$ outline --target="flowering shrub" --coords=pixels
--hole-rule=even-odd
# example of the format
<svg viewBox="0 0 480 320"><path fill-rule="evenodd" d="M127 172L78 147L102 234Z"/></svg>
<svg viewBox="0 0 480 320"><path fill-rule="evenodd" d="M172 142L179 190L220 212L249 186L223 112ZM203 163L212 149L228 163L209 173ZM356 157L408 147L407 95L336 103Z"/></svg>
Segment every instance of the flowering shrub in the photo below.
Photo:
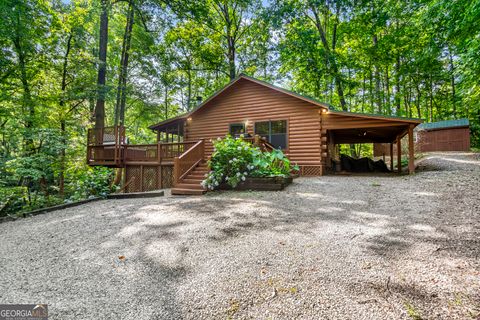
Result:
<svg viewBox="0 0 480 320"><path fill-rule="evenodd" d="M211 170L207 175L205 180L201 184L209 189L214 189L219 186L221 182L227 182L230 186L235 187L240 181L244 181L249 172L254 168L252 164L256 154L261 151L242 139L235 139L228 135L226 138L222 139L219 138L213 142L214 146L214 152L209 162L209 166Z"/></svg>
<svg viewBox="0 0 480 320"><path fill-rule="evenodd" d="M260 177L265 177L280 176L287 177L292 169L289 159L287 159L281 150L275 150L272 152L262 152L260 149L245 141L241 138L237 139L228 136L223 139L218 138L214 143L214 152L209 163L210 171L202 182L202 186L212 190L219 186L221 183L225 182L232 187L236 187L238 183L245 180L247 176Z"/></svg>

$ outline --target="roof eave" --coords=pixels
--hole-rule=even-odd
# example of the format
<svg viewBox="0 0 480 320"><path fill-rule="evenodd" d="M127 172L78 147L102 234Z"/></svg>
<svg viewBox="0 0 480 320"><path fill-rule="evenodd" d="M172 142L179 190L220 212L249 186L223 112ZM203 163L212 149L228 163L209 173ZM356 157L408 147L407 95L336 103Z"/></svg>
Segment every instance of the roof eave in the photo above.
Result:
<svg viewBox="0 0 480 320"><path fill-rule="evenodd" d="M177 116L173 118L167 119L158 123L155 124L148 127L151 130L158 130L158 127L180 120L185 119L187 119L191 112L190 112Z"/></svg>
<svg viewBox="0 0 480 320"><path fill-rule="evenodd" d="M422 119L414 118L392 117L380 115L375 115L358 113L346 111L337 111L329 110L328 113L333 114L348 116L363 118L369 118L381 120L385 120L392 121L410 123L418 125L424 121Z"/></svg>

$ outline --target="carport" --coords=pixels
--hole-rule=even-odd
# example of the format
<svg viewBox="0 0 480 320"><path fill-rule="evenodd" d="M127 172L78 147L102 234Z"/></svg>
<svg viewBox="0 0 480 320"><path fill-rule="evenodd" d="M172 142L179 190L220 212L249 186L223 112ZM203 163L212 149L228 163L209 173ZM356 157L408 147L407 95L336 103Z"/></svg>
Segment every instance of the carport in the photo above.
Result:
<svg viewBox="0 0 480 320"><path fill-rule="evenodd" d="M341 144L380 143L388 143L390 148L390 169L394 171L393 165L394 153L393 155L394 144L397 144L397 169L400 174L401 170L401 141L404 136L408 134L408 164L409 174L414 173L415 168L414 163L414 143L413 132L415 127L422 122L418 119L375 115L338 111L323 112L321 121L322 131L326 136L327 140L327 159L326 163L327 169L331 164L332 156L336 145Z"/></svg>

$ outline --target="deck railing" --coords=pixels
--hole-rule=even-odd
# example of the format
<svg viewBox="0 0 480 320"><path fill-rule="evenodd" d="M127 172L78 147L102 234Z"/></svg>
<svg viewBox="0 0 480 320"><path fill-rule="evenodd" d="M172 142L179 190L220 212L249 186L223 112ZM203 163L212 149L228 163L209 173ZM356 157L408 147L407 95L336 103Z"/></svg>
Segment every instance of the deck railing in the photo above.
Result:
<svg viewBox="0 0 480 320"><path fill-rule="evenodd" d="M160 145L162 158L169 159L173 160L174 158L179 156L196 144L196 142L180 142L176 143L161 143Z"/></svg>
<svg viewBox="0 0 480 320"><path fill-rule="evenodd" d="M122 126L114 126L116 127L93 128L89 129L87 135L87 164L97 163L101 165L110 165L117 166L122 163L124 155L123 146L125 143L125 128Z"/></svg>
<svg viewBox="0 0 480 320"><path fill-rule="evenodd" d="M87 142L88 146L113 145L121 145L125 144L125 127L121 126L111 126L113 127L96 128L92 128L88 129Z"/></svg>
<svg viewBox="0 0 480 320"><path fill-rule="evenodd" d="M125 154L124 163L133 162L161 162L161 153L159 153L159 144L136 144L134 145L124 145Z"/></svg>
<svg viewBox="0 0 480 320"><path fill-rule="evenodd" d="M256 135L252 137L246 137L242 139L244 140L251 143L256 146L257 146L263 151L271 151L276 148L271 144L268 141L268 140L258 135Z"/></svg>
<svg viewBox="0 0 480 320"><path fill-rule="evenodd" d="M160 163L164 161L173 161L175 157L179 156L195 144L195 142L180 142L147 144L136 144L134 145L126 144L125 133L125 128L122 126L115 126L117 127L93 128L88 130L87 141L87 163L91 165L103 165L107 166L120 167L128 163Z"/></svg>
<svg viewBox="0 0 480 320"><path fill-rule="evenodd" d="M176 142L172 143L143 144L127 145L124 146L125 152L125 163L138 162L151 162L173 161L175 157L179 156L188 149L196 143L194 142Z"/></svg>
<svg viewBox="0 0 480 320"><path fill-rule="evenodd" d="M204 158L204 139L198 141L185 152L179 156L174 158L174 185L176 185L183 180L185 176L199 164Z"/></svg>

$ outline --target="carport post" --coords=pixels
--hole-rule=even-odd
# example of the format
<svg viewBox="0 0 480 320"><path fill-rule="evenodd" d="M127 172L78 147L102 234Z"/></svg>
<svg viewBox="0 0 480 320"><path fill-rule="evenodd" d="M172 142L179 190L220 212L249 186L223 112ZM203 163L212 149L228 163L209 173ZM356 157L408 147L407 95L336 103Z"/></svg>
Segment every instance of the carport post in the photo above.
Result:
<svg viewBox="0 0 480 320"><path fill-rule="evenodd" d="M409 170L409 174L413 174L415 172L414 155L414 147L413 134L413 130L414 126L410 124L408 132L409 150L409 161L408 166Z"/></svg>
<svg viewBox="0 0 480 320"><path fill-rule="evenodd" d="M401 136L398 136L397 139L397 164L398 172L400 175L402 167L401 160L402 151L401 148Z"/></svg>
<svg viewBox="0 0 480 320"><path fill-rule="evenodd" d="M393 154L393 143L391 143L389 144L390 148L390 169L393 173L394 169Z"/></svg>

